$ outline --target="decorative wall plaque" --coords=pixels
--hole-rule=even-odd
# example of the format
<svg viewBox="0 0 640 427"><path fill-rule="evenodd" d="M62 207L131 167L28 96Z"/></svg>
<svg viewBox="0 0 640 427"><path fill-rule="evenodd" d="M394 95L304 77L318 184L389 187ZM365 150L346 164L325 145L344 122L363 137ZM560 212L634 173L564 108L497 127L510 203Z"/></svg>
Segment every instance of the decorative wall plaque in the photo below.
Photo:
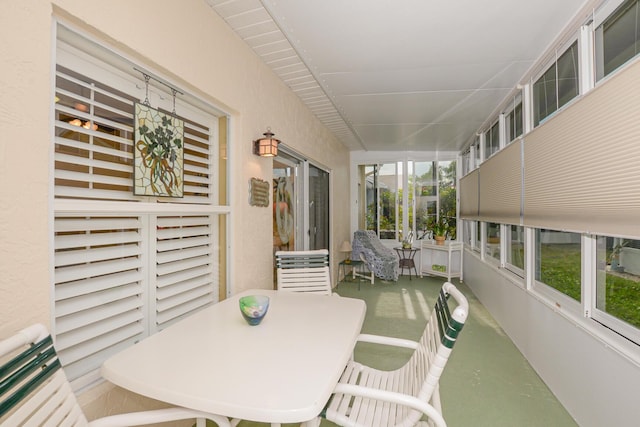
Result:
<svg viewBox="0 0 640 427"><path fill-rule="evenodd" d="M249 202L251 206L269 207L269 200L270 186L268 182L260 179L254 178L250 178L250 197Z"/></svg>
<svg viewBox="0 0 640 427"><path fill-rule="evenodd" d="M135 103L135 117L134 156L134 195L154 196L183 197L183 145L184 125L183 121L177 118L163 113L144 104Z"/></svg>

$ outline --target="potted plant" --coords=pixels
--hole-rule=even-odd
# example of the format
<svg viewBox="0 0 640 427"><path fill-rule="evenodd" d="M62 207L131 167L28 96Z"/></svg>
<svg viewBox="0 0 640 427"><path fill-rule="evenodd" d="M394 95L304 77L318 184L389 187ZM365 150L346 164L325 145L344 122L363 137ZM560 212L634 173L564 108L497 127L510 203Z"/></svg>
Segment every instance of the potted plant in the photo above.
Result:
<svg viewBox="0 0 640 427"><path fill-rule="evenodd" d="M412 247L413 239L413 232L411 229L407 237L405 237L402 241L402 248L405 249L409 249Z"/></svg>
<svg viewBox="0 0 640 427"><path fill-rule="evenodd" d="M449 230L449 225L444 216L440 216L439 219L433 221L431 228L434 238L439 245L443 245Z"/></svg>

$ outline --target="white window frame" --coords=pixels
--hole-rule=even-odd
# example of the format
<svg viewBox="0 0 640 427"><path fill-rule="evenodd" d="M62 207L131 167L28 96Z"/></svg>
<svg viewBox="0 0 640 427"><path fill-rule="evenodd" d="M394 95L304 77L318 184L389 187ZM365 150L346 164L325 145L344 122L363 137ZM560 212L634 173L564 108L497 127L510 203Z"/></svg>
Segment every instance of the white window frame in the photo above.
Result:
<svg viewBox="0 0 640 427"><path fill-rule="evenodd" d="M582 95L581 90L581 76L583 72L580 59L581 57L582 42L578 33L576 33L557 48L555 50L552 58L548 60L538 73L532 76L530 83L531 98L530 99L531 104L530 121L532 127L537 127L543 124L552 117L576 101ZM578 91L577 95L561 107L558 106L558 74L557 63L559 58L566 53L569 48L577 41L578 59ZM541 119L536 126L534 114L535 116L536 105L534 105L535 100L534 93L535 84L541 76L545 74L555 63L556 67L555 79L556 83L556 109L551 113ZM526 133L527 129L523 131Z"/></svg>
<svg viewBox="0 0 640 427"><path fill-rule="evenodd" d="M538 242L536 238L536 229L532 228L531 233L527 234L525 238L530 236L531 245L526 247L530 256L527 256L527 252L525 249L525 257L526 257L525 265L530 281L530 288L531 292L543 298L558 309L568 312L575 316L582 316L582 301L577 301L569 296L547 284L536 279L536 268L537 250ZM584 276L585 272L584 265L584 242L581 237L581 300L585 299L583 294L584 290ZM530 261L527 266L526 261Z"/></svg>
<svg viewBox="0 0 640 427"><path fill-rule="evenodd" d="M622 320L604 311L597 308L597 295L598 255L598 238L604 238L610 236L605 236L585 235L585 245L590 250L585 259L585 263L593 266L589 271L589 276L585 278L583 289L584 295L585 316L592 319L616 332L625 338L630 340L640 346L640 327L633 326Z"/></svg>

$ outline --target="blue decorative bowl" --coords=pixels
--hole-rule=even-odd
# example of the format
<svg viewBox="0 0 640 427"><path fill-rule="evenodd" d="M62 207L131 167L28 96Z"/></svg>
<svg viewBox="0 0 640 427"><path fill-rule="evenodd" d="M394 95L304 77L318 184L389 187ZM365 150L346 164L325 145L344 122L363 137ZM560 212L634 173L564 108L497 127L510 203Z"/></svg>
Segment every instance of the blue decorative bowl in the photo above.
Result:
<svg viewBox="0 0 640 427"><path fill-rule="evenodd" d="M240 310L244 318L249 325L259 325L266 314L269 306L269 297L261 295L251 295L249 296L240 297L239 304Z"/></svg>

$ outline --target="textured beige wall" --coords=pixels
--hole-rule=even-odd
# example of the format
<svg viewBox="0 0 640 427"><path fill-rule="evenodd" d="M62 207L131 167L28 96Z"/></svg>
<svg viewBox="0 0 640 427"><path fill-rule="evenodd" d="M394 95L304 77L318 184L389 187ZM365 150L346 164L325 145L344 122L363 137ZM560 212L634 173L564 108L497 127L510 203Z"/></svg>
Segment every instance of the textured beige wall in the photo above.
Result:
<svg viewBox="0 0 640 427"><path fill-rule="evenodd" d="M271 160L257 157L251 153L251 142L270 127L283 142L317 162L331 168L333 175L331 248L335 258L339 242L349 237L347 192L342 190L348 181L348 152L286 87L202 0L29 0L13 1L3 0L0 20L0 136L0 333L3 337L35 321L49 323L51 302L51 219L49 211L51 200L51 145L52 59L55 45L52 39L55 17L123 52L142 66L166 76L185 89L198 94L231 113L232 123L229 130L232 218L231 285L235 292L254 287L267 288L272 287L272 231L271 209L250 207L248 203L248 183L251 176L271 181ZM87 394L84 400L94 414L109 410L103 387ZM109 403L120 400L110 397Z"/></svg>

